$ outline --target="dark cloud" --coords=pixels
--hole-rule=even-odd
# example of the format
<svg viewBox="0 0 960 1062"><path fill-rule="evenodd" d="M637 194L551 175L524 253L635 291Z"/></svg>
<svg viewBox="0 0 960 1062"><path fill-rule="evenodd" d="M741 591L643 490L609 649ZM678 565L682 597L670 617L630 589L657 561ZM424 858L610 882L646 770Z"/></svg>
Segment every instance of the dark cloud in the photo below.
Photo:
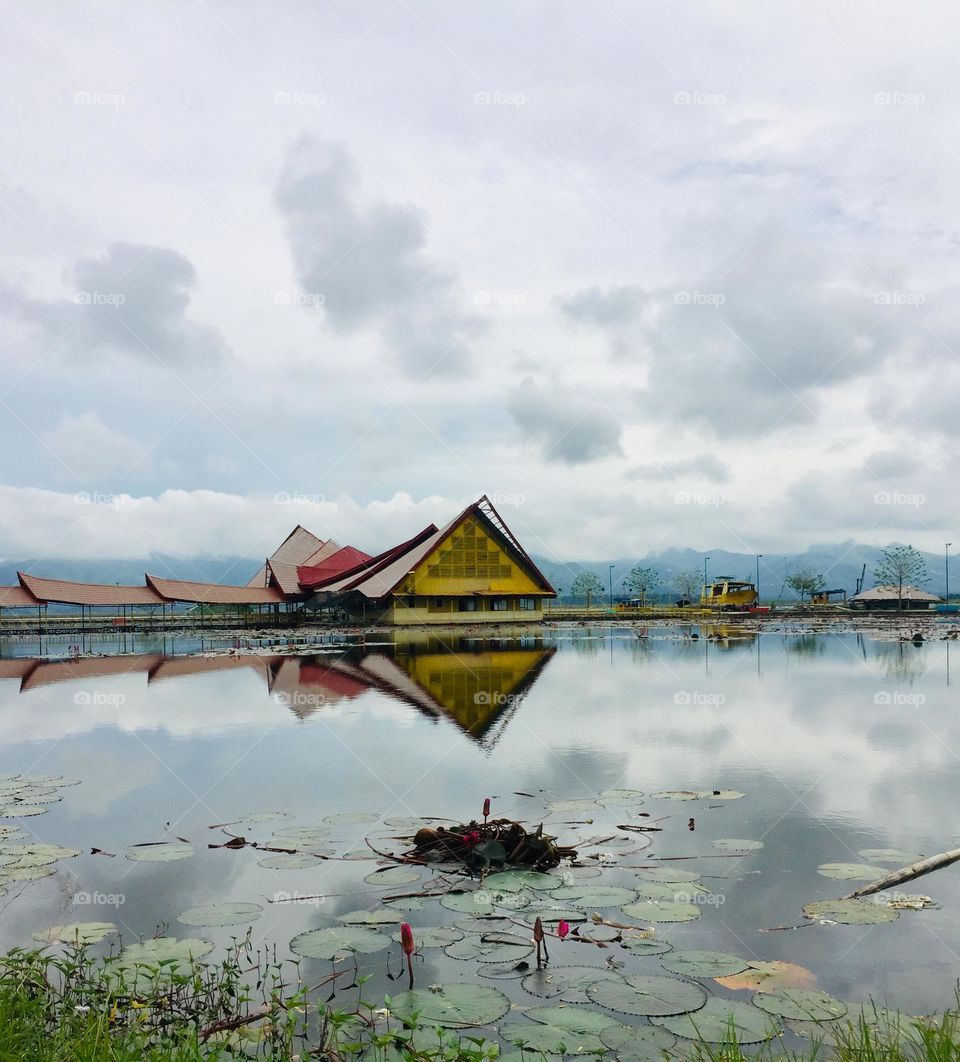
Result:
<svg viewBox="0 0 960 1062"><path fill-rule="evenodd" d="M217 329L192 321L187 314L197 277L195 268L187 258L171 249L114 242L102 256L81 258L65 275L72 292L71 298L52 301L33 299L10 287L0 290L0 308L40 328L48 345L59 340L78 359L88 360L105 355L120 355L177 367L199 367L223 362L231 356L229 348Z"/></svg>
<svg viewBox="0 0 960 1062"><path fill-rule="evenodd" d="M571 465L583 464L607 457L623 455L620 443L621 427L609 409L592 401L587 395L577 391L541 387L528 377L510 396L507 408L523 436L541 447L543 460Z"/></svg>
<svg viewBox="0 0 960 1062"><path fill-rule="evenodd" d="M481 329L479 320L457 309L457 292L453 275L435 266L425 255L426 222L422 213L411 205L381 204L365 207L356 202L360 184L360 170L342 144L303 135L291 149L277 188L277 201L284 216L299 284L322 308L328 322L335 329L346 333L371 325L379 328L389 350L406 370L416 373L453 373L462 371L469 359L469 340Z"/></svg>

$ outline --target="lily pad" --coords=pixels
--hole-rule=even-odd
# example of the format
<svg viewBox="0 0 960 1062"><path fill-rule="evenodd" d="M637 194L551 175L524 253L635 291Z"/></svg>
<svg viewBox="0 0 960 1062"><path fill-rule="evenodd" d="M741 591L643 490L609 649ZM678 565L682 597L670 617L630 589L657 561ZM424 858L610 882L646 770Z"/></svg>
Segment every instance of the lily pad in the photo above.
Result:
<svg viewBox="0 0 960 1062"><path fill-rule="evenodd" d="M877 924L891 922L899 918L900 912L887 906L856 898L827 900L819 901L804 905L803 910L805 916L813 920L858 925Z"/></svg>
<svg viewBox="0 0 960 1062"><path fill-rule="evenodd" d="M166 980L172 979L175 975L188 973L195 961L204 957L213 949L213 945L205 940L194 938L180 939L164 937L150 939L127 946L121 951L117 962L110 970L120 977L127 978L129 974L134 974L134 987L142 981L149 981L155 978ZM145 976L139 971L143 966L151 972Z"/></svg>
<svg viewBox="0 0 960 1062"><path fill-rule="evenodd" d="M846 1004L821 990L784 988L773 992L757 992L752 1001L755 1006L778 1017L814 1021L829 1021L843 1017L847 1012Z"/></svg>
<svg viewBox="0 0 960 1062"><path fill-rule="evenodd" d="M678 902L690 902L693 895L709 895L710 890L701 884L693 882L687 883L666 883L643 881L637 884L638 899L642 901L647 900L670 900Z"/></svg>
<svg viewBox="0 0 960 1062"><path fill-rule="evenodd" d="M606 1008L630 1015L661 1016L682 1014L702 1008L707 1000L707 994L702 987L694 983L674 978L655 976L631 975L620 979L600 981L588 987L587 994L592 1001Z"/></svg>
<svg viewBox="0 0 960 1062"><path fill-rule="evenodd" d="M583 813L594 812L605 807L598 800L592 799L572 799L549 802L548 807L552 814L579 814Z"/></svg>
<svg viewBox="0 0 960 1062"><path fill-rule="evenodd" d="M559 966L537 970L528 974L522 982L522 987L531 994L543 998L561 997L564 1002L588 1002L589 998L586 994L587 987L599 981L608 979L619 980L621 976L607 967L585 966Z"/></svg>
<svg viewBox="0 0 960 1062"><path fill-rule="evenodd" d="M49 806L41 804L13 803L0 807L0 818L11 818L32 817L41 815L45 813L49 810Z"/></svg>
<svg viewBox="0 0 960 1062"><path fill-rule="evenodd" d="M754 1044L767 1040L780 1033L780 1026L772 1017L745 1003L713 997L699 1011L675 1017L651 1018L654 1024L662 1027L679 1036L693 1040L701 1040L708 1043L722 1043L729 1040L732 1032L738 1044Z"/></svg>
<svg viewBox="0 0 960 1062"><path fill-rule="evenodd" d="M535 946L532 939L515 933L506 933L495 930L484 936L468 936L448 946L444 949L446 955L451 958L463 960L471 960L486 963L507 963L519 961L531 953Z"/></svg>
<svg viewBox="0 0 960 1062"><path fill-rule="evenodd" d="M506 893L497 893L487 889L478 889L468 893L454 893L442 896L440 902L443 907L461 913L474 915L493 914L498 907L515 910L525 907L530 899L522 894Z"/></svg>
<svg viewBox="0 0 960 1062"><path fill-rule="evenodd" d="M419 948L442 948L461 940L464 936L463 932L453 926L418 926L413 929L415 946ZM398 930L393 936L394 941L400 942L401 937Z"/></svg>
<svg viewBox="0 0 960 1062"><path fill-rule="evenodd" d="M525 912L527 918L540 917L543 924L565 921L572 923L581 923L587 920L588 915L584 910L575 909L541 908L534 903L527 908Z"/></svg>
<svg viewBox="0 0 960 1062"><path fill-rule="evenodd" d="M919 861L925 857L921 854L893 849L862 849L857 854L862 858L871 863L889 863L903 867Z"/></svg>
<svg viewBox="0 0 960 1062"><path fill-rule="evenodd" d="M40 866L14 866L0 870L0 885L14 881L30 881L54 875L54 867L47 865Z"/></svg>
<svg viewBox="0 0 960 1062"><path fill-rule="evenodd" d="M672 945L668 941L651 937L644 937L637 934L629 934L625 932L622 943L625 948L638 955L659 955L672 951Z"/></svg>
<svg viewBox="0 0 960 1062"><path fill-rule="evenodd" d="M562 1029L549 1025L534 1022L504 1024L500 1030L501 1037L507 1042L521 1047L525 1053L539 1053L565 1056L588 1053L601 1053L605 1051L605 1046L597 1034Z"/></svg>
<svg viewBox="0 0 960 1062"><path fill-rule="evenodd" d="M619 1062L661 1062L676 1042L676 1037L666 1029L655 1025L634 1027L616 1024L601 1031L600 1038L603 1044L614 1052Z"/></svg>
<svg viewBox="0 0 960 1062"><path fill-rule="evenodd" d="M726 851L755 851L764 848L764 843L760 841L755 840L732 838L715 839L712 843L713 847Z"/></svg>
<svg viewBox="0 0 960 1062"><path fill-rule="evenodd" d="M178 916L177 921L185 925L208 927L223 927L250 923L260 917L263 909L258 903L224 902L207 905L192 907Z"/></svg>
<svg viewBox="0 0 960 1062"><path fill-rule="evenodd" d="M807 968L797 964L778 960L768 962L758 961L750 962L742 973L716 978L718 984L732 990L755 990L770 991L780 988L811 988L816 982L816 975Z"/></svg>
<svg viewBox="0 0 960 1062"><path fill-rule="evenodd" d="M670 867L653 866L641 868L635 872L635 876L640 880L662 883L683 883L696 881L702 876L697 872Z"/></svg>
<svg viewBox="0 0 960 1062"><path fill-rule="evenodd" d="M335 826L342 825L348 825L371 824L379 821L379 816L373 813L367 812L343 812L330 815L324 817L323 822L327 824Z"/></svg>
<svg viewBox="0 0 960 1062"><path fill-rule="evenodd" d="M267 869L278 870L300 870L318 866L321 858L313 853L304 853L275 853L258 860L258 865Z"/></svg>
<svg viewBox="0 0 960 1062"><path fill-rule="evenodd" d="M695 920L701 916L701 911L699 907L693 904L670 900L648 899L622 907L623 913L641 921L658 923L669 922L683 922Z"/></svg>
<svg viewBox="0 0 960 1062"><path fill-rule="evenodd" d="M739 973L747 969L747 961L734 954L714 951L691 950L675 952L662 961L662 965L671 972L698 978L715 978Z"/></svg>
<svg viewBox="0 0 960 1062"><path fill-rule="evenodd" d="M42 942L58 942L74 944L91 944L98 943L106 937L116 931L116 925L111 922L80 922L50 927L33 934L33 939Z"/></svg>
<svg viewBox="0 0 960 1062"><path fill-rule="evenodd" d="M364 877L364 881L370 884L388 886L418 882L422 877L419 871L412 867L404 866L394 866L371 872Z"/></svg>
<svg viewBox="0 0 960 1062"><path fill-rule="evenodd" d="M554 899L573 904L575 906L593 910L601 908L618 907L636 900L636 891L618 886L594 885L585 883L566 886L553 890L550 894Z"/></svg>
<svg viewBox="0 0 960 1062"><path fill-rule="evenodd" d="M467 1026L483 1026L499 1021L510 1009L509 999L500 991L490 986L473 983L459 982L435 986L431 989L416 989L400 993L390 998L388 1005L392 1013L408 1024L415 1019L419 1024L453 1028Z"/></svg>
<svg viewBox="0 0 960 1062"><path fill-rule="evenodd" d="M79 850L67 848L57 844L35 843L31 842L24 844L4 844L0 849L3 855L15 858L17 867L35 866L47 866L64 859L77 857L81 854Z"/></svg>
<svg viewBox="0 0 960 1062"><path fill-rule="evenodd" d="M890 872L885 868L873 865L846 863L829 863L818 866L817 871L821 876L843 880L868 881L874 881L886 876Z"/></svg>
<svg viewBox="0 0 960 1062"><path fill-rule="evenodd" d="M346 924L370 924L375 925L382 924L386 925L393 924L399 924L405 921L403 913L396 910L383 908L374 910L359 910L337 916L337 921Z"/></svg>
<svg viewBox="0 0 960 1062"><path fill-rule="evenodd" d="M127 859L143 862L163 862L179 860L188 858L194 854L194 849L191 844L183 843L164 842L153 845L129 848L126 852Z"/></svg>
<svg viewBox="0 0 960 1062"><path fill-rule="evenodd" d="M290 944L291 950L302 957L332 960L338 956L351 953L370 954L383 950L391 944L390 938L374 929L364 926L352 926L346 925L310 930L295 937Z"/></svg>
<svg viewBox="0 0 960 1062"><path fill-rule="evenodd" d="M604 1030L620 1023L609 1016L597 1011L578 1007L556 1006L533 1008L526 1012L526 1016L532 1020L569 1033L580 1034L599 1034Z"/></svg>
<svg viewBox="0 0 960 1062"><path fill-rule="evenodd" d="M491 874L484 878L482 885L484 889L499 892L519 892L527 888L539 891L549 891L557 888L557 878L549 874L526 870L509 870Z"/></svg>

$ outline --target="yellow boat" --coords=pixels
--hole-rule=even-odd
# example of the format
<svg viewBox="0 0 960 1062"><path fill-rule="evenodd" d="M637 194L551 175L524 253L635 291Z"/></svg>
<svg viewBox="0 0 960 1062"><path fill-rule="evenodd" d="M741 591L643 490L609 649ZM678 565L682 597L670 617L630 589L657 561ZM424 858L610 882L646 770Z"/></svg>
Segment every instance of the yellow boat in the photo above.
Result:
<svg viewBox="0 0 960 1062"><path fill-rule="evenodd" d="M712 608L731 610L744 610L756 605L758 601L758 597L755 585L751 582L735 580L729 577L722 576L714 579L710 584L704 585L701 596L701 605Z"/></svg>

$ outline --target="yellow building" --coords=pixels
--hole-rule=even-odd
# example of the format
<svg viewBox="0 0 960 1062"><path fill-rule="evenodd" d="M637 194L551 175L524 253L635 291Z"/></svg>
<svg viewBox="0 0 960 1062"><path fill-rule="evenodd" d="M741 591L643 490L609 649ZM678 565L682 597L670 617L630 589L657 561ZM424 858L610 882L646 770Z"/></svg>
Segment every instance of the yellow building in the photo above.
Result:
<svg viewBox="0 0 960 1062"><path fill-rule="evenodd" d="M485 495L441 529L432 524L411 539L334 577L323 576L312 584L302 568L300 573L301 587L315 594L314 603L342 607L352 618L402 625L538 622L543 616L543 600L557 595Z"/></svg>

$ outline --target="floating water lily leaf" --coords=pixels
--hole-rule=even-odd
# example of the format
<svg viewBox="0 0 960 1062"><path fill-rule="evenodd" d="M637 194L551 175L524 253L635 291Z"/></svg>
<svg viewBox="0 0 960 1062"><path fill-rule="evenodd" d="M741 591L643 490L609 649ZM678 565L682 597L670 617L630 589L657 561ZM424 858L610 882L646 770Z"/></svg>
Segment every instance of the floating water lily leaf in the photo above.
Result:
<svg viewBox="0 0 960 1062"><path fill-rule="evenodd" d="M617 927L601 924L589 924L578 929L578 934L579 938L605 943L612 942L618 940L622 931Z"/></svg>
<svg viewBox="0 0 960 1062"><path fill-rule="evenodd" d="M667 941L651 937L642 936L638 934L624 932L623 946L635 954L640 955L659 955L672 951L672 945Z"/></svg>
<svg viewBox="0 0 960 1062"><path fill-rule="evenodd" d="M385 869L374 871L364 877L364 881L370 884L389 886L416 882L421 880L421 873L412 867L404 866L394 866Z"/></svg>
<svg viewBox="0 0 960 1062"><path fill-rule="evenodd" d="M889 863L904 867L919 861L925 857L921 854L892 849L862 849L857 854L863 859L872 863Z"/></svg>
<svg viewBox="0 0 960 1062"><path fill-rule="evenodd" d="M122 978L135 973L133 988L142 981L148 982L158 977L164 980L172 979L175 975L189 972L194 961L204 957L213 949L213 945L205 940L193 938L181 939L163 937L150 939L129 945L122 950L116 964L111 968L111 972ZM139 973L140 966L150 969L150 976Z"/></svg>
<svg viewBox="0 0 960 1062"><path fill-rule="evenodd" d="M147 862L163 862L184 859L193 855L194 851L192 844L162 842L154 845L128 848L125 854L129 860Z"/></svg>
<svg viewBox="0 0 960 1062"><path fill-rule="evenodd" d="M559 1055L572 1055L588 1053L601 1053L605 1051L605 1046L596 1033L587 1033L557 1028L553 1026L534 1022L520 1024L509 1024L501 1026L500 1031L501 1037L509 1043L522 1047L525 1052Z"/></svg>
<svg viewBox="0 0 960 1062"><path fill-rule="evenodd" d="M44 814L49 810L49 806L42 804L12 803L0 807L0 818L11 818L32 817Z"/></svg>
<svg viewBox="0 0 960 1062"><path fill-rule="evenodd" d="M671 972L701 978L715 978L739 973L747 969L747 961L734 954L714 951L691 950L675 952L662 961L662 965Z"/></svg>
<svg viewBox="0 0 960 1062"><path fill-rule="evenodd" d="M334 826L341 825L348 825L369 824L379 822L379 816L369 812L343 812L323 817L323 822Z"/></svg>
<svg viewBox="0 0 960 1062"><path fill-rule="evenodd" d="M267 869L280 870L299 870L317 866L321 856L308 852L299 853L276 853L268 855L258 861L258 865Z"/></svg>
<svg viewBox="0 0 960 1062"><path fill-rule="evenodd" d="M180 923L191 926L218 927L248 924L260 917L263 909L258 903L225 902L193 907L180 914L177 919Z"/></svg>
<svg viewBox="0 0 960 1062"><path fill-rule="evenodd" d="M342 854L340 858L344 860L353 861L372 861L381 858L368 849L354 849Z"/></svg>
<svg viewBox="0 0 960 1062"><path fill-rule="evenodd" d="M899 916L899 911L884 905L857 898L847 899L823 900L804 905L803 910L805 916L813 920L834 922L842 924L877 924L895 921Z"/></svg>
<svg viewBox="0 0 960 1062"><path fill-rule="evenodd" d="M764 848L763 842L754 840L731 838L723 838L712 841L713 847L727 851L755 851Z"/></svg>
<svg viewBox="0 0 960 1062"><path fill-rule="evenodd" d="M24 844L3 844L0 848L0 852L5 858L9 856L14 859L18 867L41 866L47 866L64 859L77 857L81 854L79 850L67 848L57 844L36 843L31 842Z"/></svg>
<svg viewBox="0 0 960 1062"><path fill-rule="evenodd" d="M805 967L792 963L776 960L768 962L755 961L747 964L747 969L741 973L716 978L718 984L733 990L757 990L770 991L780 988L811 988L816 982L816 975Z"/></svg>
<svg viewBox="0 0 960 1062"><path fill-rule="evenodd" d="M521 893L498 893L482 888L466 893L454 893L443 896L440 901L442 906L461 913L474 915L493 914L498 907L514 910L523 909L529 902L529 897Z"/></svg>
<svg viewBox="0 0 960 1062"><path fill-rule="evenodd" d="M463 960L471 960L487 963L511 963L524 958L535 949L532 939L516 934L494 930L484 936L469 936L447 946L444 950L447 957Z"/></svg>
<svg viewBox="0 0 960 1062"><path fill-rule="evenodd" d="M261 811L249 812L240 816L241 821L248 823L257 823L292 818L289 812L277 810L270 811Z"/></svg>
<svg viewBox="0 0 960 1062"><path fill-rule="evenodd" d="M635 872L636 877L642 880L663 883L683 883L697 881L701 875L697 872L668 867L653 866L641 868Z"/></svg>
<svg viewBox="0 0 960 1062"><path fill-rule="evenodd" d="M288 846L295 847L300 844L320 843L324 841L329 841L330 830L322 826L297 826L287 825L281 831L274 834L271 843L274 847L285 847L279 842L284 841L293 842Z"/></svg>
<svg viewBox="0 0 960 1062"><path fill-rule="evenodd" d="M698 790L666 790L652 794L653 798L658 799L680 800L684 801L691 800L695 800L708 795L706 791Z"/></svg>
<svg viewBox="0 0 960 1062"><path fill-rule="evenodd" d="M886 906L899 910L920 910L933 908L938 909L939 905L932 900L929 896L918 894L899 894L894 898L886 901ZM883 898L883 894L879 894L879 898Z"/></svg>
<svg viewBox="0 0 960 1062"><path fill-rule="evenodd" d="M116 931L116 925L111 922L78 922L48 928L34 933L32 939L43 942L59 942L77 944L92 944L100 942L107 936Z"/></svg>
<svg viewBox="0 0 960 1062"><path fill-rule="evenodd" d="M416 948L442 948L461 940L464 935L462 931L452 926L416 926L413 931ZM393 936L394 940L399 942L401 938L399 930Z"/></svg>
<svg viewBox="0 0 960 1062"><path fill-rule="evenodd" d="M698 895L709 895L710 891L706 886L698 883L665 883L646 881L641 881L637 885L638 900L665 900L679 902L691 902L691 897Z"/></svg>
<svg viewBox="0 0 960 1062"><path fill-rule="evenodd" d="M554 899L574 904L574 906L590 909L619 907L636 899L636 891L618 886L596 885L585 883L563 886L554 890L550 894Z"/></svg>
<svg viewBox="0 0 960 1062"><path fill-rule="evenodd" d="M482 977L501 980L521 979L529 972L530 963L524 959L519 962L500 966L493 964L483 964L477 968L477 973Z"/></svg>
<svg viewBox="0 0 960 1062"><path fill-rule="evenodd" d="M556 877L549 874L526 870L510 870L491 874L484 879L483 884L484 889L503 892L519 892L526 888L541 891L548 891L557 887L558 882Z"/></svg>
<svg viewBox="0 0 960 1062"><path fill-rule="evenodd" d="M588 987L587 994L592 1001L606 1008L631 1015L662 1016L681 1014L700 1009L707 1001L707 994L702 987L694 983L673 978L657 976L630 975L623 978L600 981Z"/></svg>
<svg viewBox="0 0 960 1062"><path fill-rule="evenodd" d="M593 812L604 807L598 800L590 799L574 799L570 800L553 801L548 804L548 808L552 814L576 814Z"/></svg>
<svg viewBox="0 0 960 1062"><path fill-rule="evenodd" d="M530 919L540 916L542 923L556 923L560 921L566 921L572 923L580 923L586 921L588 916L585 911L577 909L560 909L552 907L541 907L535 900L525 910L525 916Z"/></svg>
<svg viewBox="0 0 960 1062"><path fill-rule="evenodd" d="M581 1034L600 1034L603 1030L619 1024L616 1020L598 1011L575 1007L554 1006L533 1008L526 1012L526 1016L532 1020L568 1033Z"/></svg>
<svg viewBox="0 0 960 1062"><path fill-rule="evenodd" d="M598 800L602 802L605 806L609 803L643 803L642 799L644 792L639 790L626 788L616 788L607 790L599 794Z"/></svg>
<svg viewBox="0 0 960 1062"><path fill-rule="evenodd" d="M448 1027L487 1025L500 1020L510 1009L509 999L501 992L493 987L474 983L452 983L436 986L431 989L417 989L400 993L390 998L388 1005L392 1013L408 1024L412 1022L415 1014L418 1024Z"/></svg>
<svg viewBox="0 0 960 1062"><path fill-rule="evenodd" d="M595 878L601 876L602 870L595 866L583 866L574 865L570 866L565 866L561 872L554 872L550 875L561 880L557 884L570 884L575 881Z"/></svg>
<svg viewBox="0 0 960 1062"><path fill-rule="evenodd" d="M420 829L424 824L436 820L431 817L399 816L387 818L383 820L383 824L393 829L414 830Z"/></svg>
<svg viewBox="0 0 960 1062"><path fill-rule="evenodd" d="M817 869L820 876L843 880L872 881L880 879L889 873L885 868L873 865L846 863L830 863L821 865Z"/></svg>
<svg viewBox="0 0 960 1062"><path fill-rule="evenodd" d="M387 948L391 942L389 937L369 927L344 925L311 930L298 935L290 943L291 950L302 957L332 960L341 955L352 953L371 954Z"/></svg>
<svg viewBox="0 0 960 1062"><path fill-rule="evenodd" d="M41 866L16 866L0 870L0 884L16 881L30 881L54 875L53 866L47 865Z"/></svg>
<svg viewBox="0 0 960 1062"><path fill-rule="evenodd" d="M346 924L399 924L405 921L403 913L395 910L381 908L374 910L359 910L337 916L337 921Z"/></svg>
<svg viewBox="0 0 960 1062"><path fill-rule="evenodd" d="M531 994L543 998L562 997L564 1002L588 1002L589 998L586 994L586 989L597 981L609 979L620 980L620 975L607 967L583 966L559 966L537 970L528 974L522 982L522 987Z"/></svg>
<svg viewBox="0 0 960 1062"><path fill-rule="evenodd" d="M676 1037L666 1029L655 1025L632 1027L618 1024L600 1031L600 1039L604 1045L614 1051L619 1062L663 1062L665 1055L676 1042Z"/></svg>
<svg viewBox="0 0 960 1062"><path fill-rule="evenodd" d="M763 1010L778 1017L814 1021L830 1021L844 1016L847 1012L847 1005L822 990L786 988L770 992L758 992L752 999L753 1004Z"/></svg>
<svg viewBox="0 0 960 1062"><path fill-rule="evenodd" d="M515 925L509 918L501 916L479 916L471 918L460 919L455 922L457 928L468 934L481 935L495 932L508 932L515 931Z"/></svg>
<svg viewBox="0 0 960 1062"><path fill-rule="evenodd" d="M745 1003L712 997L703 1008L695 1012L675 1017L655 1018L650 1019L656 1024L679 1036L693 1040L701 1040L708 1043L722 1043L729 1039L732 1031L738 1044L759 1043L779 1034L780 1026L772 1017Z"/></svg>
<svg viewBox="0 0 960 1062"><path fill-rule="evenodd" d="M394 909L409 912L422 911L426 906L426 900L415 897L402 897L397 899L389 899L385 898L381 901Z"/></svg>
<svg viewBox="0 0 960 1062"><path fill-rule="evenodd" d="M693 904L664 899L647 899L622 907L623 913L641 921L660 923L665 922L682 922L695 920L701 916L701 909Z"/></svg>

